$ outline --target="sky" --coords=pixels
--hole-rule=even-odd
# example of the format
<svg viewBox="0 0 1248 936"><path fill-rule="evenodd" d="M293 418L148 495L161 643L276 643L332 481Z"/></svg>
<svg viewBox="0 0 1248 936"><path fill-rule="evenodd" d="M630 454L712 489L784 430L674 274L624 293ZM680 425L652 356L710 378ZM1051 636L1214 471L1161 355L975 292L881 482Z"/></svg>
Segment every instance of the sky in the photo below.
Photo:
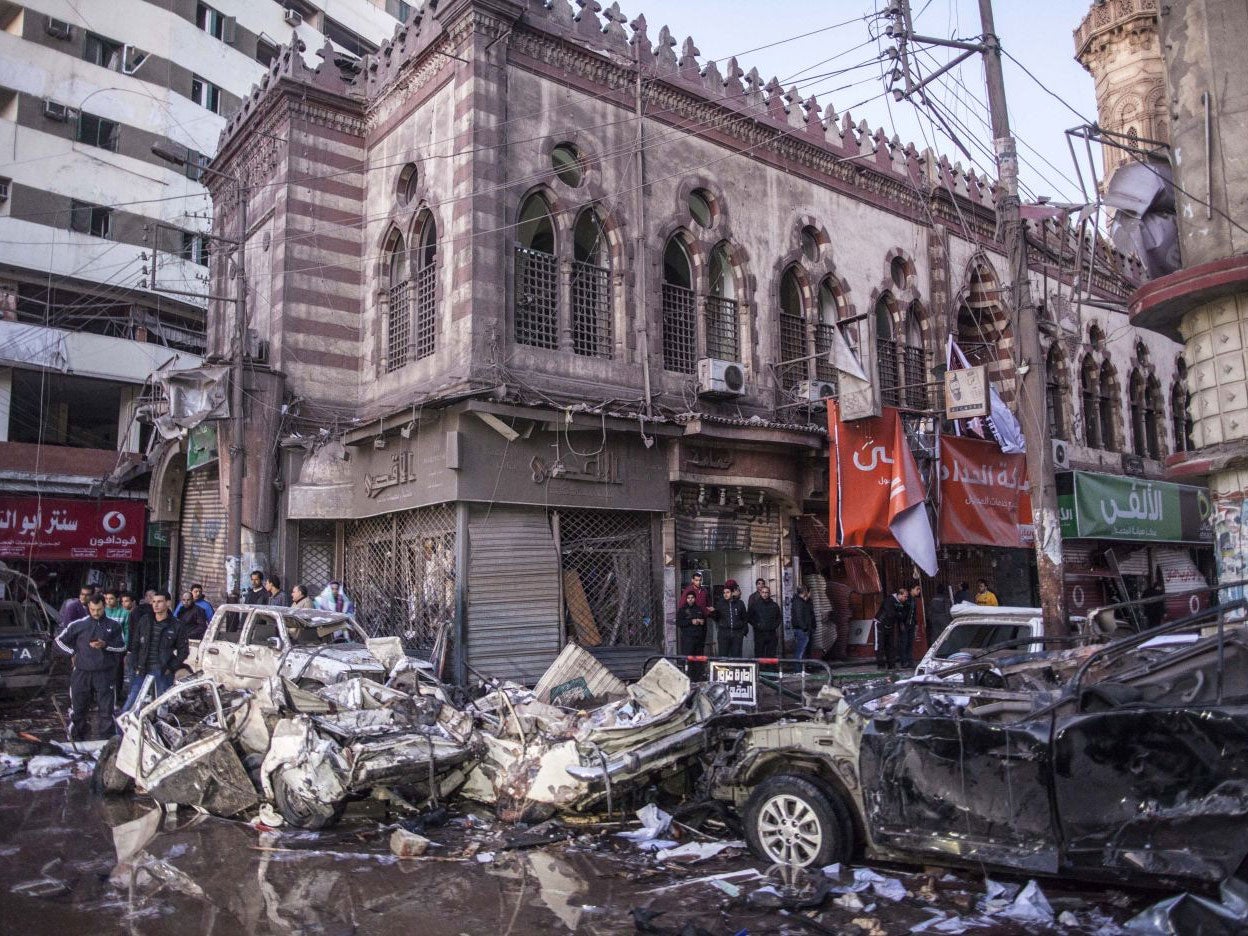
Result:
<svg viewBox="0 0 1248 936"><path fill-rule="evenodd" d="M825 112L832 106L840 117L848 107L856 124L863 119L923 151L927 146L968 167L968 158L917 105L885 96L879 50L893 43L885 37L872 38L885 24L866 22L886 0L678 0L666 2L630 0L620 6L629 17L644 11L652 40L666 24L680 45L690 35L701 54L698 60L722 63L735 54L744 71L756 66L765 81L776 75L786 88L796 82L804 97L816 93ZM1064 130L1096 119L1093 79L1073 57L1073 32L1091 5L1091 0L995 0L995 27L1003 48L1081 116L1064 106L1009 59L1003 61L1012 130L1019 142L1021 187L1025 202L1037 196L1064 202L1083 202ZM931 95L974 160L976 171L994 176L982 62L977 55L931 86ZM981 32L977 0L911 0L916 34L945 38L974 38ZM928 74L957 54L956 50L934 48L917 56ZM1078 149L1085 183L1091 188L1086 150ZM1099 151L1094 150L1099 175Z"/></svg>

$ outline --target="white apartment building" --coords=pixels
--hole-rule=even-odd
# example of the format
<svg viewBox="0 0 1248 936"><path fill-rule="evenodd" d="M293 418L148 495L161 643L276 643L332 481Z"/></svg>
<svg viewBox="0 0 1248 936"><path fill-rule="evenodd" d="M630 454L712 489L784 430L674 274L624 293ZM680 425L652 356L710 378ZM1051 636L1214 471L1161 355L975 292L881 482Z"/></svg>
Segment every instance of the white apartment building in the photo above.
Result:
<svg viewBox="0 0 1248 936"><path fill-rule="evenodd" d="M133 416L150 373L159 367L197 367L203 353L211 204L200 167L214 154L224 122L263 74L278 48L296 33L310 55L328 40L341 52L359 57L375 49L411 11L401 0L162 0L31 0L21 3L0 0L0 507L22 511L31 497L99 496L102 477L124 478L127 464L138 463L148 441ZM65 592L82 573L111 584L138 585L137 568L97 561L56 569ZM191 163L180 167L154 154L153 147L188 153ZM147 491L123 488L118 497L142 501ZM20 557L0 541L0 560L11 562ZM40 550L34 546L19 558L37 564Z"/></svg>

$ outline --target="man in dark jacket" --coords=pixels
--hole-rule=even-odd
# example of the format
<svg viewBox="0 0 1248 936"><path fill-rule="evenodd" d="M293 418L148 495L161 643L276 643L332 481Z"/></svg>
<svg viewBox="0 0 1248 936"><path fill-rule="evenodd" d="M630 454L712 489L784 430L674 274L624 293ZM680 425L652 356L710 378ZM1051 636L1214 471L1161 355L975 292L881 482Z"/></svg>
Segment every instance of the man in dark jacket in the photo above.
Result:
<svg viewBox="0 0 1248 936"><path fill-rule="evenodd" d="M697 604L695 593L687 589L684 594L684 604L676 611L676 623L679 641L678 649L681 656L699 656L705 654L706 632L706 615Z"/></svg>
<svg viewBox="0 0 1248 936"><path fill-rule="evenodd" d="M919 607L921 600L921 585L915 584L908 589L904 608L904 613L898 633L898 658L903 669L913 669L915 664L913 658L913 648L919 613Z"/></svg>
<svg viewBox="0 0 1248 936"><path fill-rule="evenodd" d="M167 592L157 591L151 602L152 613L131 626L130 654L131 662L131 689L124 708L128 710L135 704L146 677L150 675L154 678L157 696L173 685L173 675L187 656L188 646L184 632L170 609L171 597Z"/></svg>
<svg viewBox="0 0 1248 936"><path fill-rule="evenodd" d="M755 656L762 658L776 658L779 654L779 640L783 621L781 608L771 596L769 587L765 581L760 580L757 593L752 597L752 605L747 608L748 619L755 632Z"/></svg>
<svg viewBox="0 0 1248 936"><path fill-rule="evenodd" d="M704 617L709 617L712 609L711 597L708 590L704 585L704 575L700 570L692 573L690 583L682 590L678 603L678 609L686 604L686 595L692 593L695 597L695 604L703 613Z"/></svg>
<svg viewBox="0 0 1248 936"><path fill-rule="evenodd" d="M79 597L67 599L60 608L58 623L63 628L76 621L88 616L88 609L87 604L88 600L94 592L94 587L87 585L80 586Z"/></svg>
<svg viewBox="0 0 1248 936"><path fill-rule="evenodd" d="M800 584L791 600L791 618L795 641L795 659L803 659L815 625L814 612L810 589L806 585Z"/></svg>
<svg viewBox="0 0 1248 936"><path fill-rule="evenodd" d="M265 579L264 587L266 594L266 601L271 606L289 607L291 603L289 598L283 590L282 592L280 578L275 574L269 574Z"/></svg>
<svg viewBox="0 0 1248 936"><path fill-rule="evenodd" d="M721 597L716 599L713 611L716 623L716 639L719 656L741 657L743 641L749 629L747 606L735 593L738 586L735 580L729 578L724 584Z"/></svg>
<svg viewBox="0 0 1248 936"><path fill-rule="evenodd" d="M63 628L54 641L61 651L73 657L73 669L70 682L70 708L67 732L69 741L84 741L87 735L87 715L93 700L96 707L96 734L99 739L109 737L114 731L113 714L117 656L125 651L121 623L106 616L103 596L89 595L87 602L88 614Z"/></svg>
<svg viewBox="0 0 1248 936"><path fill-rule="evenodd" d="M878 667L891 670L897 668L897 630L903 621L905 614L904 604L906 596L906 589L898 586L893 593L885 597L875 617L877 648L876 656Z"/></svg>
<svg viewBox="0 0 1248 936"><path fill-rule="evenodd" d="M250 588L243 594L243 603L265 605L269 603L269 594L264 585L264 574L258 570L253 570L250 574Z"/></svg>
<svg viewBox="0 0 1248 936"><path fill-rule="evenodd" d="M752 611L755 605L760 598L762 591L767 585L766 579L760 578L756 580L756 590L751 594L747 600L747 611Z"/></svg>
<svg viewBox="0 0 1248 936"><path fill-rule="evenodd" d="M194 601L189 590L182 591L181 601L175 609L174 614L183 630L187 640L202 639L207 629L208 619L201 606Z"/></svg>

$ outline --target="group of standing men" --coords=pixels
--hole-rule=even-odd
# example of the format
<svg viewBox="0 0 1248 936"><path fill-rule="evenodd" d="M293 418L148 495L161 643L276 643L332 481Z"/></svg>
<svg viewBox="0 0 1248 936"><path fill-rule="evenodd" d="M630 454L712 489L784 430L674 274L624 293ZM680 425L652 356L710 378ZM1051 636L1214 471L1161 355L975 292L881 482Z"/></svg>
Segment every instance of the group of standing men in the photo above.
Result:
<svg viewBox="0 0 1248 936"><path fill-rule="evenodd" d="M67 735L70 741L86 740L88 728L87 714L93 705L96 710L96 736L103 738L114 733L114 708L121 703L123 712L134 704L147 677L153 677L158 693L172 685L174 674L187 658L190 640L202 637L213 611L198 584L183 592L183 600L175 609L169 592L149 589L140 601L131 594L110 589L100 593L90 586L81 587L78 597L67 600L60 609L60 630L55 639L56 647L73 658Z"/></svg>
<svg viewBox="0 0 1248 936"><path fill-rule="evenodd" d="M738 584L734 579L725 580L720 594L712 600L701 572L694 572L688 586L682 591L676 618L680 654L687 656L702 656L706 654L709 624L714 623L714 639L719 656L741 657L745 637L753 628L755 656L763 658L778 657L783 623L782 609L772 597L767 581L761 578L756 581L756 591L744 602Z"/></svg>
<svg viewBox="0 0 1248 936"><path fill-rule="evenodd" d="M257 569L250 572L250 588L243 593L242 600L245 604L287 607L294 609L317 609L352 614L356 611L354 603L342 587L339 581L331 581L314 600L303 583L294 585L289 595L282 590L280 577L272 573L266 574Z"/></svg>

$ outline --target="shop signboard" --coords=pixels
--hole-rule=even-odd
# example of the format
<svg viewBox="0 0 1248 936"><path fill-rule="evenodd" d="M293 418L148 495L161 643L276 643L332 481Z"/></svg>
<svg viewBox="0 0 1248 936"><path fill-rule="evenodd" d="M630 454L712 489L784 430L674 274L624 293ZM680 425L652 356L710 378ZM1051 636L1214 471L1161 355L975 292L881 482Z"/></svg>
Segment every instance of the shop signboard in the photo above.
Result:
<svg viewBox="0 0 1248 936"><path fill-rule="evenodd" d="M732 704L745 707L757 707L757 681L758 665L753 662L712 661L709 665L711 682L725 683L728 687Z"/></svg>
<svg viewBox="0 0 1248 936"><path fill-rule="evenodd" d="M0 558L26 558L47 560L116 561L142 561L145 540L146 508L142 502L123 500L78 500L66 498L8 497L0 496Z"/></svg>
<svg viewBox="0 0 1248 936"><path fill-rule="evenodd" d="M1022 453L1004 453L995 442L946 435L940 442L940 495L939 530L941 543L1024 548L1034 542L1029 487L1026 476L1026 456Z"/></svg>
<svg viewBox="0 0 1248 936"><path fill-rule="evenodd" d="M945 403L947 419L964 419L989 416L991 412L987 364L947 371L945 375Z"/></svg>
<svg viewBox="0 0 1248 936"><path fill-rule="evenodd" d="M192 470L216 460L218 456L218 435L216 423L203 422L190 430L188 439L187 454L187 469Z"/></svg>
<svg viewBox="0 0 1248 936"><path fill-rule="evenodd" d="M1210 543L1213 539L1211 503L1207 489L1166 482L1075 471L1057 475L1062 536L1074 539L1099 539L1138 542Z"/></svg>

